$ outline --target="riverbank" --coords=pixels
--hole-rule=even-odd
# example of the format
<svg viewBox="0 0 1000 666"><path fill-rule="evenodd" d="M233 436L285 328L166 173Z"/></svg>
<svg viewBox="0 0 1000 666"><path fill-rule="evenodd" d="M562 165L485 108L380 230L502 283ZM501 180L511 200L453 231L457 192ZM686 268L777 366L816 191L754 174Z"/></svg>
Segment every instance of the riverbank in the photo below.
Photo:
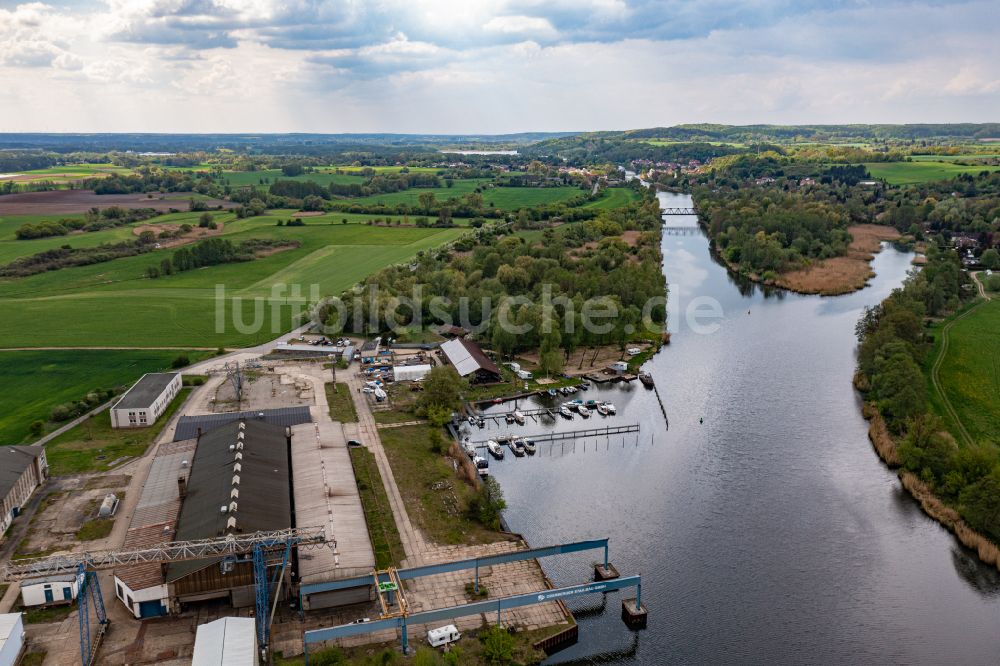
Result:
<svg viewBox="0 0 1000 666"><path fill-rule="evenodd" d="M953 534L962 545L976 552L980 560L1000 570L1000 547L991 540L968 525L956 510L946 504L932 491L930 487L912 472L900 468L902 464L898 451L899 442L890 434L883 418L876 405L871 402L864 402L863 414L869 424L869 438L880 459L889 467L896 470L902 486L917 502L925 513ZM857 387L858 378L854 380Z"/></svg>
<svg viewBox="0 0 1000 666"><path fill-rule="evenodd" d="M875 274L871 267L875 255L882 250L882 241L896 241L902 236L896 228L880 225L866 224L849 227L852 239L846 255L819 261L804 269L781 274L775 282L777 286L799 293L830 296L850 293L864 288Z"/></svg>
<svg viewBox="0 0 1000 666"><path fill-rule="evenodd" d="M895 228L882 225L866 224L848 227L853 238L845 255L817 261L805 268L780 274L773 278L765 278L761 275L744 269L740 264L728 260L713 246L713 254L723 262L731 272L745 277L757 283L805 295L837 296L852 293L863 289L875 275L871 266L876 254L882 251L882 241L896 241L902 236Z"/></svg>

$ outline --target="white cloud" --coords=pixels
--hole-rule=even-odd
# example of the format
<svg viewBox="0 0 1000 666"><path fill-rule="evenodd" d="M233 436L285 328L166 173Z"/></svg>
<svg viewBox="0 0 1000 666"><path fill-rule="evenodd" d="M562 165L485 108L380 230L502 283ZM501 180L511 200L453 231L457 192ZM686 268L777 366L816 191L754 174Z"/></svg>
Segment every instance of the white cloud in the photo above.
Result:
<svg viewBox="0 0 1000 666"><path fill-rule="evenodd" d="M1000 18L989 0L947 2L779 0L733 3L720 0L150 0L84 1L62 6L29 3L0 9L0 122L7 130L284 131L410 131L461 132L627 128L687 122L870 122L995 121L1000 102L1000 81L993 63L1000 62ZM87 109L66 122L66 106Z"/></svg>

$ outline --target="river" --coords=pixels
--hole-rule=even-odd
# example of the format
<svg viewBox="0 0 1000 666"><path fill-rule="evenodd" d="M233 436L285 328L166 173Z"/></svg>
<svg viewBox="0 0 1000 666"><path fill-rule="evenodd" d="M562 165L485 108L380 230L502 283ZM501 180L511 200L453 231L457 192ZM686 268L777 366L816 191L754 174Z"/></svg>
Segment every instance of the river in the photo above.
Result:
<svg viewBox="0 0 1000 666"><path fill-rule="evenodd" d="M578 644L550 658L550 662L611 663L996 663L1000 648L1000 577L995 569L982 566L943 529L926 517L872 450L852 380L856 344L853 328L863 306L878 303L906 276L912 255L888 247L874 259L877 276L865 290L841 297L803 296L739 285L711 256L705 234L694 228L691 233L663 235L664 272L670 286L672 343L646 363L660 390L669 419L668 430L653 393L640 386L595 388L577 397L610 399L618 405L617 424L640 423L641 434L582 443L570 454L563 445L542 445L537 456L490 463L507 499L506 522L535 546L589 538L611 538L611 559L624 576L641 572L649 622L646 631L630 632L620 620L620 593L573 601L582 630ZM546 559L544 567L557 586L583 582L597 552ZM716 300L723 314L714 333L697 332L685 322L684 311L697 296ZM661 207L691 207L690 196L660 193ZM580 417L551 426L531 424L520 430L583 427ZM694 217L669 217L666 224L696 227ZM599 425L596 414L586 425Z"/></svg>

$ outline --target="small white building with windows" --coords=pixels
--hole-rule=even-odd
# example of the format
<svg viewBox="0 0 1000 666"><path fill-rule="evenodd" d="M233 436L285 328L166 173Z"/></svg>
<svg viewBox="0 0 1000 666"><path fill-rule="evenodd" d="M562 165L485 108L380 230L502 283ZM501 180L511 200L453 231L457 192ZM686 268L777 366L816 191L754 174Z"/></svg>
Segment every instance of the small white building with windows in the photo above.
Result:
<svg viewBox="0 0 1000 666"><path fill-rule="evenodd" d="M112 428L139 428L151 426L164 412L182 387L182 375L178 373L147 373L129 390L110 409Z"/></svg>
<svg viewBox="0 0 1000 666"><path fill-rule="evenodd" d="M20 583L20 589L24 607L35 606L66 604L71 604L77 597L81 582L81 575L71 574L56 575L25 580Z"/></svg>

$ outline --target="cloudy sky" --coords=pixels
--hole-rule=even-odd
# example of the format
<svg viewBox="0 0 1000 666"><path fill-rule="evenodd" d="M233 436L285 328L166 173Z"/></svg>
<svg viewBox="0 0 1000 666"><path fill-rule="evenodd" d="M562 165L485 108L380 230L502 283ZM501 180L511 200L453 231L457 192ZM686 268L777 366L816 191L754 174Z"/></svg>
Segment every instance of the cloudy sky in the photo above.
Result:
<svg viewBox="0 0 1000 666"><path fill-rule="evenodd" d="M996 0L953 2L766 0L59 0L29 3L0 0L0 131L323 132L418 132L451 133L620 129L691 122L750 123L919 122L1000 121L1000 12Z"/></svg>

